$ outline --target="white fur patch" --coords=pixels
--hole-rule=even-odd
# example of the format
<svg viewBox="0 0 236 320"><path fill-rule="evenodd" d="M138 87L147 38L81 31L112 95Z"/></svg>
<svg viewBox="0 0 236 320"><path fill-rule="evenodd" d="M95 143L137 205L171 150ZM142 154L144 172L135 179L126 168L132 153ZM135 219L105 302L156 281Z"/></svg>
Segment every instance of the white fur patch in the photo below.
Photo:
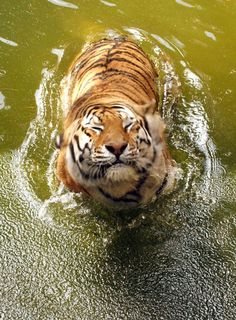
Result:
<svg viewBox="0 0 236 320"><path fill-rule="evenodd" d="M139 179L135 176L137 176L135 169L129 166L121 164L117 164L112 166L107 170L106 179L112 182L113 183L117 183L117 182L134 180Z"/></svg>

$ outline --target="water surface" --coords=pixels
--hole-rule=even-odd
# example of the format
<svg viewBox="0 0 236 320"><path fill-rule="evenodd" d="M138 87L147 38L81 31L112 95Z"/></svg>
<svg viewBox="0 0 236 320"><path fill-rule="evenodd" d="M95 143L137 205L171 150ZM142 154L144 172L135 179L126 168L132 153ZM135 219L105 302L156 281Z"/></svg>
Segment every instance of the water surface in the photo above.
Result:
<svg viewBox="0 0 236 320"><path fill-rule="evenodd" d="M167 1L161 0L148 2L118 0L112 1L53 0L43 1L30 0L12 1L2 0L0 4L0 133L0 249L1 261L0 294L0 319L82 319L141 319L175 320L184 319L234 320L236 316L236 223L235 215L236 151L236 99L235 95L236 71L235 57L236 47L236 5L234 1L219 0L213 1ZM172 155L182 170L182 176L174 192L160 198L158 202L144 208L118 216L114 212L105 210L95 203L88 203L79 196L70 193L58 184L54 174L56 154L54 139L62 126L63 108L60 102L60 84L72 59L88 42L125 33L138 43L152 58L161 75L159 79L161 100L160 107L167 124L167 135Z"/></svg>

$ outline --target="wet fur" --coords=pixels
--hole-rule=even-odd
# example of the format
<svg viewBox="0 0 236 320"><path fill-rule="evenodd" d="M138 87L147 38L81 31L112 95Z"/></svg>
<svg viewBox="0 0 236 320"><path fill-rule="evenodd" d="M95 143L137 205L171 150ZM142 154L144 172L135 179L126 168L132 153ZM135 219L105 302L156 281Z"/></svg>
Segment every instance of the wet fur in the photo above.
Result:
<svg viewBox="0 0 236 320"><path fill-rule="evenodd" d="M86 193L105 204L119 207L136 206L149 201L155 196L171 186L174 180L174 167L164 139L164 132L165 126L157 110L158 97L156 87L157 74L151 62L144 52L133 42L117 39L119 40L103 40L93 44L73 62L69 70L68 75L64 84L63 93L64 104L69 109L64 124L63 133L58 140L57 144L60 150L57 162L57 177L72 191ZM122 154L125 164L105 163L104 158L108 153L103 152L106 145L114 145L118 143L127 144L126 157ZM85 121L92 122L98 116L99 124L104 129L91 129ZM125 129L125 121L135 118L136 124L131 124L131 129ZM140 144L138 149L137 142L141 131L144 142ZM88 142L84 144L83 150L79 150L83 137ZM101 153L103 157L102 165L98 161ZM137 161L127 161L128 157ZM87 174L83 174L83 165ZM90 137L90 142L86 137Z"/></svg>

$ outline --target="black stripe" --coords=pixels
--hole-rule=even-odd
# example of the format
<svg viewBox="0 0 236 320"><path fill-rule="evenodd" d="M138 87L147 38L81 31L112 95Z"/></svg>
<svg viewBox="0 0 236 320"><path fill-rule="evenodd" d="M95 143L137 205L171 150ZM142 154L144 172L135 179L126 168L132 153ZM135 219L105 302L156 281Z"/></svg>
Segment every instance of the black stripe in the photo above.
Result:
<svg viewBox="0 0 236 320"><path fill-rule="evenodd" d="M79 70L79 72L77 78L82 78L85 74L87 72L91 72L93 69L98 68L106 68L105 64L104 63L104 62L101 63L98 61L103 60L105 59L100 59L94 62L95 63L90 64L87 66L85 66L83 70Z"/></svg>
<svg viewBox="0 0 236 320"><path fill-rule="evenodd" d="M115 50L117 51L113 51L110 55L110 57L112 57L116 55L116 54L119 55L127 55L132 58L138 61L143 65L146 65L147 63L147 59L149 63L149 59L145 56L143 61L140 57L139 57L133 53L129 51L123 50Z"/></svg>
<svg viewBox="0 0 236 320"><path fill-rule="evenodd" d="M146 142L149 146L151 145L151 141L149 140L149 136L152 140L151 132L150 134L149 126L145 118L143 119L144 123L141 121L140 120L140 125L144 131L146 136Z"/></svg>
<svg viewBox="0 0 236 320"><path fill-rule="evenodd" d="M142 187L146 180L148 176L148 174L146 170L144 168L143 176L140 178L136 187L137 192L140 192L141 187Z"/></svg>
<svg viewBox="0 0 236 320"><path fill-rule="evenodd" d="M124 197L126 196L120 197L114 197L105 191L101 188L98 188L99 190L105 198L107 198L115 202L122 202L129 203L131 202L138 203L138 200L134 199L129 199Z"/></svg>
<svg viewBox="0 0 236 320"><path fill-rule="evenodd" d="M84 132L90 139L92 136L92 134L88 132L88 129L85 129Z"/></svg>
<svg viewBox="0 0 236 320"><path fill-rule="evenodd" d="M144 75L139 71L135 69L130 69L134 72L138 74L142 77L144 78L144 79L147 83L149 87L149 88L154 95L154 97L156 93L155 92L153 88L147 79L145 75ZM127 71L125 71L113 68L110 68L106 71L112 70L114 72L121 72L128 76L128 77L132 76L136 77L134 75ZM141 81L140 83L146 88Z"/></svg>
<svg viewBox="0 0 236 320"><path fill-rule="evenodd" d="M74 150L73 144L72 141L69 145L70 151L72 156L73 162L76 162Z"/></svg>
<svg viewBox="0 0 236 320"><path fill-rule="evenodd" d="M109 108L114 109L121 110L125 111L125 107L121 106L113 105Z"/></svg>
<svg viewBox="0 0 236 320"><path fill-rule="evenodd" d="M159 188L156 192L156 196L159 196L165 187L168 181L167 177L168 179L168 175L166 172L166 174L162 182L162 183Z"/></svg>
<svg viewBox="0 0 236 320"><path fill-rule="evenodd" d="M84 149L88 149L90 154L91 154L91 148L90 150L89 146L87 142L84 147Z"/></svg>
<svg viewBox="0 0 236 320"><path fill-rule="evenodd" d="M153 148L153 154L152 163L154 163L157 155L157 152L155 148Z"/></svg>
<svg viewBox="0 0 236 320"><path fill-rule="evenodd" d="M135 67L143 71L145 75L140 73L145 79L148 83L149 82L147 78L146 79L147 72L148 72L146 68L145 70L142 66L138 65L132 61L129 60L125 58L121 58L113 57L115 58L110 58L108 61L108 63L110 63L114 61L125 62L128 64L130 64ZM136 69L130 68L128 68L134 71L138 71ZM149 76L151 77L152 81L154 81L154 79L150 74Z"/></svg>
<svg viewBox="0 0 236 320"><path fill-rule="evenodd" d="M106 71L101 72L97 73L95 77L106 79L110 78L111 77L118 75L123 75L127 76L127 78L133 81L138 85L140 86L144 93L148 95L149 97L149 92L148 92L146 87L138 77L126 71L123 71L116 69L111 68Z"/></svg>
<svg viewBox="0 0 236 320"><path fill-rule="evenodd" d="M79 138L78 135L74 135L75 140L76 140L79 151L83 152L83 150L80 146L79 142Z"/></svg>
<svg viewBox="0 0 236 320"><path fill-rule="evenodd" d="M128 128L134 124L132 123L130 123L124 127L124 128L127 133ZM143 138L143 140L144 140L144 139Z"/></svg>
<svg viewBox="0 0 236 320"><path fill-rule="evenodd" d="M149 140L141 138L139 138L140 144L144 142L145 143L149 146L151 145L151 142Z"/></svg>
<svg viewBox="0 0 236 320"><path fill-rule="evenodd" d="M79 161L81 164L84 160L84 159L83 155L80 155L79 157Z"/></svg>
<svg viewBox="0 0 236 320"><path fill-rule="evenodd" d="M104 130L100 127L94 126L93 125L91 129L93 130L97 130L101 131Z"/></svg>
<svg viewBox="0 0 236 320"><path fill-rule="evenodd" d="M97 54L95 51L93 56L90 52L90 54L88 56L81 59L80 60L79 64L80 70L79 68L80 72L86 65L87 64L89 64L89 66L95 64L93 63L103 62L102 64L104 65L104 57L100 58L101 59L93 60L96 59L97 55ZM90 64L88 63L91 62Z"/></svg>
<svg viewBox="0 0 236 320"><path fill-rule="evenodd" d="M77 162L77 166L82 177L87 180L90 178L88 174L84 173L82 169L80 167L78 163Z"/></svg>
<svg viewBox="0 0 236 320"><path fill-rule="evenodd" d="M128 94L128 93L123 90L115 89L109 89L109 93L112 92L116 92L121 94L137 104L138 104L138 100L137 100L132 96Z"/></svg>
<svg viewBox="0 0 236 320"><path fill-rule="evenodd" d="M147 121L144 117L143 121L144 121L145 128L151 138L151 136L149 126Z"/></svg>
<svg viewBox="0 0 236 320"><path fill-rule="evenodd" d="M115 49L117 47L118 43L116 42L104 41L100 41L102 42L94 43L91 48L89 48L81 55L79 59L81 60L80 65L81 69L82 68L86 65L87 62L92 60L92 59L97 57L98 55L102 55L102 58L94 62L102 61L104 62L100 65L106 68L107 64L107 60L110 55L111 50ZM102 50L98 50L103 47L104 47Z"/></svg>
<svg viewBox="0 0 236 320"><path fill-rule="evenodd" d="M138 99L133 99L137 104L141 104L139 105L145 104L144 95L145 94L146 94L148 99L150 99L150 97L148 93L141 90L137 90L133 83L131 82L132 80L128 78L124 79L122 79L122 80L118 82L117 79L110 79L109 82L109 86L113 87L112 86L113 82L114 84L114 88L119 87L119 90L122 90L122 92L128 92L136 97ZM108 89L109 91L104 94L109 94L111 90L109 89Z"/></svg>
<svg viewBox="0 0 236 320"><path fill-rule="evenodd" d="M88 109L90 110L87 110L85 116L87 117L91 115L91 114L94 115L94 113L102 107L101 105L88 105Z"/></svg>
<svg viewBox="0 0 236 320"><path fill-rule="evenodd" d="M96 56L98 52L96 51L99 49L103 46L104 46L105 43L101 41L102 42L99 42L91 44L91 46L86 49L78 58L80 61L86 60L94 53L95 57ZM101 54L103 51L106 52L108 48L104 48L104 49L99 51Z"/></svg>
<svg viewBox="0 0 236 320"><path fill-rule="evenodd" d="M126 42L124 47L123 48L123 52L130 52L127 50L132 50L138 53L147 60L149 60L146 54L141 49L131 42Z"/></svg>
<svg viewBox="0 0 236 320"><path fill-rule="evenodd" d="M139 180L135 188L135 190L128 192L124 195L121 197L115 197L111 195L107 192L105 191L101 188L99 188L99 190L103 195L103 196L112 200L116 202L120 201L127 202L133 202L138 203L141 198L140 191L141 188L145 182L148 176L148 174L146 170L144 169L142 172L143 175L142 176Z"/></svg>
<svg viewBox="0 0 236 320"><path fill-rule="evenodd" d="M92 181L93 180L97 180L103 178L105 176L107 167L105 166L104 166L100 168L95 168L99 170L94 171L96 172L92 174L85 173L81 167L80 167L78 163L77 164L78 168L83 179Z"/></svg>

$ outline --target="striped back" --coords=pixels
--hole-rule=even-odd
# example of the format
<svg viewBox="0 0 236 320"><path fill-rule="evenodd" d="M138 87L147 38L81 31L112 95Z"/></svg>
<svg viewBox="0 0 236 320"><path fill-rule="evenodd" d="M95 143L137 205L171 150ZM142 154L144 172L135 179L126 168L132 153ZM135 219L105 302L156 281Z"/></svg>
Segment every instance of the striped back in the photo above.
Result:
<svg viewBox="0 0 236 320"><path fill-rule="evenodd" d="M69 105L71 106L77 99L89 93L90 97L94 101L103 97L107 102L111 102L119 100L128 102L127 100L138 105L149 104L153 99L157 100L155 81L157 74L149 59L143 51L133 42L121 40L102 40L97 43L92 44L88 49L73 62L69 72L70 78L69 80L68 97L70 97Z"/></svg>

